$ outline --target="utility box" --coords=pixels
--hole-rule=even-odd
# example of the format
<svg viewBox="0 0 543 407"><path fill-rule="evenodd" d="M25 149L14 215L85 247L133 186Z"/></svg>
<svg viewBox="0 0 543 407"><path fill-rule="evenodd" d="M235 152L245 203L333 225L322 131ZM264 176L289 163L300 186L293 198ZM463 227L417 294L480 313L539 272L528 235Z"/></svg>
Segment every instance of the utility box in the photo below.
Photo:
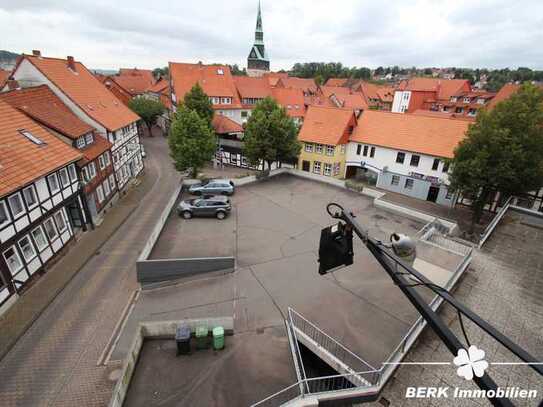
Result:
<svg viewBox="0 0 543 407"><path fill-rule="evenodd" d="M177 346L177 355L183 355L190 354L191 331L189 325L184 324L177 327L176 332L175 338Z"/></svg>
<svg viewBox="0 0 543 407"><path fill-rule="evenodd" d="M220 350L224 348L225 343L224 332L224 328L221 326L217 326L219 327L215 327L212 331L213 337L213 349L216 350Z"/></svg>
<svg viewBox="0 0 543 407"><path fill-rule="evenodd" d="M196 345L197 349L204 349L208 348L208 330L207 326L197 326L195 335L196 341Z"/></svg>

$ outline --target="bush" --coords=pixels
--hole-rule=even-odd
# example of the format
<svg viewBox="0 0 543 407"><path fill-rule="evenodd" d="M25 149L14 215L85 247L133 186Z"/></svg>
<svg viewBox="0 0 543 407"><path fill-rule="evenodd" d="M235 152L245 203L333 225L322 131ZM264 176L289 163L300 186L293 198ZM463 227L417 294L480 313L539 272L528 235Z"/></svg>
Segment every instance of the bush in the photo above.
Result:
<svg viewBox="0 0 543 407"><path fill-rule="evenodd" d="M256 177L257 180L267 179L268 178L270 174L270 170L269 169L265 169L267 170L264 170L257 172Z"/></svg>
<svg viewBox="0 0 543 407"><path fill-rule="evenodd" d="M355 181L355 180L350 179L345 181L345 186L349 189L358 192L362 192L364 187L364 185Z"/></svg>

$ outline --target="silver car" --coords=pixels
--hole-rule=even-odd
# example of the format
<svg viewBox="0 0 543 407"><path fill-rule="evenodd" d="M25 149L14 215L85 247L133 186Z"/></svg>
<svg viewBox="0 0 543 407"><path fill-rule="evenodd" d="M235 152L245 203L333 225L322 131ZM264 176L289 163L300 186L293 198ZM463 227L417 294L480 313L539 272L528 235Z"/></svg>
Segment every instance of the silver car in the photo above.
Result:
<svg viewBox="0 0 543 407"><path fill-rule="evenodd" d="M196 195L232 195L234 192L234 184L231 180L225 179L213 179L203 183L195 184L189 187L189 193Z"/></svg>
<svg viewBox="0 0 543 407"><path fill-rule="evenodd" d="M189 219L194 216L211 217L215 217L220 220L224 219L231 212L231 204L229 199L224 196L208 196L204 197L181 201L178 205L177 210L178 214L185 219Z"/></svg>

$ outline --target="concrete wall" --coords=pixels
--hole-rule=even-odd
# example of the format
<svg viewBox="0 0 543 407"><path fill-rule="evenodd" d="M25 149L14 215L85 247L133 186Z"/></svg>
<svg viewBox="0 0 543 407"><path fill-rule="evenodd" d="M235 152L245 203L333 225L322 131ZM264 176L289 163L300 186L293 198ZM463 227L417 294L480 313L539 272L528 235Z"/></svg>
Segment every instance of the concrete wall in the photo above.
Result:
<svg viewBox="0 0 543 407"><path fill-rule="evenodd" d="M163 259L153 260L144 260L136 262L137 279L140 284L147 284L174 280L185 277L216 271L233 272L235 265L235 261L234 257L211 257L209 258Z"/></svg>

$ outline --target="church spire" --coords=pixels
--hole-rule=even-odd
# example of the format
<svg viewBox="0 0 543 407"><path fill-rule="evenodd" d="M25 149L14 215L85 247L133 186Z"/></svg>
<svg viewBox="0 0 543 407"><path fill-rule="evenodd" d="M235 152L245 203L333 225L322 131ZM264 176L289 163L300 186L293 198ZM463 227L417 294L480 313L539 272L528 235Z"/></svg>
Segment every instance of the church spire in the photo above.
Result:
<svg viewBox="0 0 543 407"><path fill-rule="evenodd" d="M248 58L248 74L251 76L261 76L265 72L269 72L269 61L266 54L264 43L264 37L262 21L261 4L259 0L255 34L255 40Z"/></svg>

